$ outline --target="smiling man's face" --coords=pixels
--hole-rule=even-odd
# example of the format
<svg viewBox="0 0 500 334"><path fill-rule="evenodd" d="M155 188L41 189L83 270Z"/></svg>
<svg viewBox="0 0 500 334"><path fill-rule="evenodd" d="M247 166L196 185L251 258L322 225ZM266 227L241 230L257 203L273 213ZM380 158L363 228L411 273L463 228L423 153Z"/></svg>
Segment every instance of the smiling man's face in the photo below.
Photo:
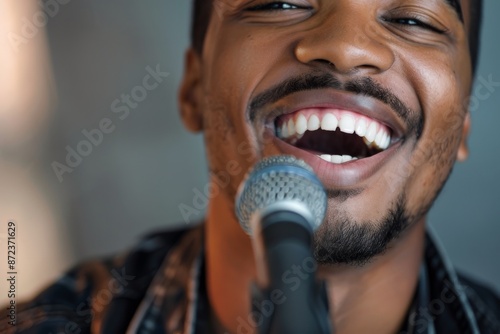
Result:
<svg viewBox="0 0 500 334"><path fill-rule="evenodd" d="M471 83L471 65L466 28L468 16L464 11L465 24L456 10L445 0L291 0L286 2L238 0L214 0L214 7L201 58L191 55L183 90L190 98L190 106L182 105L184 119L190 128L203 128L210 168L214 175L228 175L228 162L233 161L245 172L262 157L280 154L295 155L311 165L327 190L329 197L328 215L315 240L317 259L323 263L361 263L380 253L405 230L424 219L425 215L447 178L456 159L466 157L465 138L469 123L467 101ZM232 173L230 185L219 189L232 201L245 173ZM464 0L462 8L470 8Z"/></svg>

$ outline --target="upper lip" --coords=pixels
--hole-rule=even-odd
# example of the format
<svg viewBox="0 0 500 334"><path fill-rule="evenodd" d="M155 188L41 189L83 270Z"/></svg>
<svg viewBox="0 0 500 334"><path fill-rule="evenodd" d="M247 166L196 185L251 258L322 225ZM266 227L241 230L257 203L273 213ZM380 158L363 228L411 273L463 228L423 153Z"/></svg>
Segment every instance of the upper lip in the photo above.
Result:
<svg viewBox="0 0 500 334"><path fill-rule="evenodd" d="M278 117L296 112L300 110L312 108L325 108L351 111L373 119L385 125L392 130L391 136L397 139L401 139L407 131L407 127L405 121L399 113L386 104L372 97L333 89L318 89L312 90L296 92L274 103L271 111L265 117L265 124L273 124Z"/></svg>

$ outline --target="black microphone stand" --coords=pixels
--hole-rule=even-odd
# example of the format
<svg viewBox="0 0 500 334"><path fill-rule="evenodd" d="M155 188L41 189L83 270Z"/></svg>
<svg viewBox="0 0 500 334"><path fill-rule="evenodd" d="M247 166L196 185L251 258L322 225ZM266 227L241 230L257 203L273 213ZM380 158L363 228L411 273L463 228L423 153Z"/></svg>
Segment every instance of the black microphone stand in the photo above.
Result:
<svg viewBox="0 0 500 334"><path fill-rule="evenodd" d="M263 315L255 318L259 334L328 334L333 333L333 327L330 322L328 311L328 301L325 283L317 280L316 275L317 265L312 253L311 247L312 231L309 223L301 215L287 211L277 211L262 217L262 240L265 256L267 260L268 285L264 288L252 286L252 309L254 315ZM263 306L267 307L266 312L262 312Z"/></svg>

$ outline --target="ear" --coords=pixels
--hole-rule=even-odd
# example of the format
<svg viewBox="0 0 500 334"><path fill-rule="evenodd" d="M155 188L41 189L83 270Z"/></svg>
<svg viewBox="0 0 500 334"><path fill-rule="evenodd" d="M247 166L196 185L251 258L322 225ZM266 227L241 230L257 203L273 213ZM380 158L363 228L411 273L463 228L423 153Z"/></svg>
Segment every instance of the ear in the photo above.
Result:
<svg viewBox="0 0 500 334"><path fill-rule="evenodd" d="M180 87L178 98L181 118L186 128L193 132L200 132L203 128L203 117L201 109L202 102L201 63L200 55L191 48L186 51L185 58L185 65L183 78Z"/></svg>
<svg viewBox="0 0 500 334"><path fill-rule="evenodd" d="M468 146L467 143L468 135L469 137L471 123L470 112L467 112L467 113L464 120L460 145L457 154L457 160L462 162L466 160L468 158L469 152Z"/></svg>

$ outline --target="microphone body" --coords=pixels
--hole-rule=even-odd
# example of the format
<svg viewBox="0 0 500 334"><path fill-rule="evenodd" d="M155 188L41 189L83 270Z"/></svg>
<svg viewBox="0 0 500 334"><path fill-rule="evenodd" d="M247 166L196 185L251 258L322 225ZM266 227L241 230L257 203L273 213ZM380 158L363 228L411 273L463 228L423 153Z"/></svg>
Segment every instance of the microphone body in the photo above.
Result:
<svg viewBox="0 0 500 334"><path fill-rule="evenodd" d="M270 333L275 334L332 333L328 313L328 305L325 285L316 279L317 265L312 254L311 245L314 231L322 222L326 209L326 195L320 182L307 164L292 157L269 157L257 165L240 188L236 203L237 214L243 229L252 235L257 268L257 283L254 287L253 300L253 310L256 315L261 305L272 303L271 312L259 318L259 334ZM281 295L280 301L275 300L272 295Z"/></svg>

